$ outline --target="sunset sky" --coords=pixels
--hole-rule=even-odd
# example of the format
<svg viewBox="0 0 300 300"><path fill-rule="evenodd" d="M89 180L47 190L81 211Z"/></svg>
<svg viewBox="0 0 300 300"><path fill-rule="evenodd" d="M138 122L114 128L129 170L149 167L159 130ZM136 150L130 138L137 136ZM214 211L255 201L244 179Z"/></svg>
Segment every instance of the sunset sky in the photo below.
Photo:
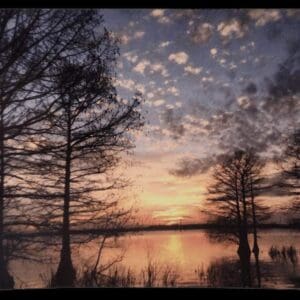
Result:
<svg viewBox="0 0 300 300"><path fill-rule="evenodd" d="M136 90L142 91L145 99L142 109L146 124L142 132L137 135L133 159L134 163L127 171L142 214L152 222L164 223L189 222L202 222L205 216L199 211L205 201L210 169L220 154L235 147L251 146L256 148L261 155L268 157L279 155L281 149L278 145L284 135L292 128L299 125L299 98L300 80L290 80L291 72L295 71L288 65L293 63L293 57L300 54L299 26L300 22L300 10L239 10L119 9L102 10L106 27L120 37L121 42L116 84L120 97L127 98L132 96ZM270 164L267 171L271 173L275 170ZM279 203L277 198L273 204Z"/></svg>

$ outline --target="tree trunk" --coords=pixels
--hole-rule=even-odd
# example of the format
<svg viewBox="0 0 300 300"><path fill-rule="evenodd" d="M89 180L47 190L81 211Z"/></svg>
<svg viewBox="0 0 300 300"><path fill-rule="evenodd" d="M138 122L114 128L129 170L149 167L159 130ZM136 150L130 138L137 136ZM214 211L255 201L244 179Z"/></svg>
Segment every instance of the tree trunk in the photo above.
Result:
<svg viewBox="0 0 300 300"><path fill-rule="evenodd" d="M4 237L3 239L4 231L4 180L5 176L4 155L4 141L3 118L3 110L1 107L0 126L0 289L10 289L14 287L14 282L13 278L9 273L7 268L7 264L5 260L4 251Z"/></svg>
<svg viewBox="0 0 300 300"><path fill-rule="evenodd" d="M239 244L238 250L238 254L240 259L241 267L241 274L243 286L251 286L251 280L250 265L250 261L251 253L249 245L248 240L249 239L245 238L245 234L243 234Z"/></svg>
<svg viewBox="0 0 300 300"><path fill-rule="evenodd" d="M237 252L239 256L240 260L241 272L241 279L243 286L247 286L248 284L248 271L247 262L250 258L249 259L250 255L247 253L250 253L250 249L247 245L247 240L245 240L244 229L244 224L242 224L241 210L240 207L240 200L238 189L237 182L235 182L235 188L237 219L238 226L239 242L239 246Z"/></svg>
<svg viewBox="0 0 300 300"><path fill-rule="evenodd" d="M241 215L240 202L239 198L238 186L237 179L235 181L235 197L236 205L237 221L238 229L239 239L241 242L242 236L242 228ZM237 178L237 174L235 174L236 178Z"/></svg>
<svg viewBox="0 0 300 300"><path fill-rule="evenodd" d="M258 284L258 287L261 287L261 277L259 261L259 251L257 235L257 223L255 207L254 200L253 185L252 178L251 180L251 187L250 185L251 191L251 205L252 209L253 227L253 232L254 242L252 251L255 257L256 272Z"/></svg>
<svg viewBox="0 0 300 300"><path fill-rule="evenodd" d="M242 178L242 192L243 214L243 218L242 235L240 243L238 252L240 257L242 268L242 274L244 274L243 278L245 286L251 286L251 273L250 264L251 252L248 239L248 232L247 211L246 198L245 185L244 178Z"/></svg>
<svg viewBox="0 0 300 300"><path fill-rule="evenodd" d="M62 245L59 265L56 273L54 279L53 285L56 286L73 287L76 277L76 273L72 263L71 253L70 238L70 220L69 216L70 200L70 189L71 167L71 130L70 109L66 112L68 113L67 142L66 157L65 172L64 195L63 219L62 234Z"/></svg>

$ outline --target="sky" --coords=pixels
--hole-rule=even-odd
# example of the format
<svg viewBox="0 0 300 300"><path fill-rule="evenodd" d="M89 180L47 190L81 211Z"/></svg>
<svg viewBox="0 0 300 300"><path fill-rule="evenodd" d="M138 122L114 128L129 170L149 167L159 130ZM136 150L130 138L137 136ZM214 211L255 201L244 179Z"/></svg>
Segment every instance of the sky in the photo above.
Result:
<svg viewBox="0 0 300 300"><path fill-rule="evenodd" d="M133 96L135 91L141 91L145 100L141 107L141 112L145 119L145 125L142 131L136 134L136 146L131 164L126 173L132 182L131 189L138 204L144 222L170 224L180 222L192 223L205 221L205 215L202 211L205 205L212 167L217 160L219 155L236 147L252 146L263 156L270 160L266 172L272 174L277 170L271 162L271 157L280 156L282 149L282 139L294 128L299 126L300 54L300 10L255 9L105 9L102 12L106 27L120 39L120 55L116 71L117 78L115 83L120 97L129 98ZM282 197L275 193L266 196L278 200L272 202L273 207L283 204Z"/></svg>

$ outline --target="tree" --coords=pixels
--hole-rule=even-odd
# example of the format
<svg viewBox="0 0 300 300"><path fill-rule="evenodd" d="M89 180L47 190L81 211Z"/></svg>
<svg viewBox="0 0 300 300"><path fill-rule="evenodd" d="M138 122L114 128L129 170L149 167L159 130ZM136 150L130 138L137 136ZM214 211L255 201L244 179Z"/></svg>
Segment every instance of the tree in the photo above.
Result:
<svg viewBox="0 0 300 300"><path fill-rule="evenodd" d="M229 233L234 235L237 239L238 246L238 252L241 263L243 285L250 285L250 249L248 239L248 227L247 216L248 218L247 206L245 200L245 191L244 178L241 174L242 164L242 158L239 152L235 152L233 156L229 155L223 157L223 159L216 167L213 174L214 184L208 188L208 193L214 196L208 199L208 200L217 206L215 214L216 214L219 221L229 227L230 229Z"/></svg>
<svg viewBox="0 0 300 300"><path fill-rule="evenodd" d="M299 199L300 193L300 129L296 129L288 138L284 152L279 162L278 162L281 168L281 183L278 185L285 190L286 195L293 197L292 206L291 204L291 209L293 213L299 213L300 209L300 203Z"/></svg>
<svg viewBox="0 0 300 300"><path fill-rule="evenodd" d="M245 150L238 150L231 154L224 155L215 168L213 174L214 183L209 187L208 191L211 196L208 200L214 207L213 218L227 227L227 231L239 245L238 250L242 268L242 280L244 285L251 285L250 266L250 262L251 252L248 239L249 228L252 223L254 238L254 246L252 251L255 255L257 263L259 251L257 239L257 224L258 220L267 216L267 208L260 204L255 203L255 196L259 195L263 189L261 185L263 179L261 172L264 165L257 155L250 149ZM260 286L260 273L258 263L257 266L257 277Z"/></svg>
<svg viewBox="0 0 300 300"><path fill-rule="evenodd" d="M97 30L103 21L101 17L96 10L86 10L12 9L1 9L0 14L0 150L0 288L10 288L14 286L13 279L9 274L7 268L7 263L4 257L5 247L7 243L6 232L11 231L18 231L22 228L35 225L31 220L31 208L28 204L34 197L36 193L35 177L28 169L32 156L36 154L39 149L35 149L35 142L44 131L43 121L60 109L57 100L61 98L61 88L57 83L57 79L60 75L62 62L68 60L73 62L80 61L87 52L93 56L95 51L99 50L99 44L93 44L93 39L98 39Z"/></svg>
<svg viewBox="0 0 300 300"><path fill-rule="evenodd" d="M264 205L256 203L256 197L260 195L263 191L269 188L269 186L266 180L262 175L262 170L266 163L251 149L243 153L245 161L243 172L246 184L245 193L249 200L251 219L250 221L252 226L253 236L253 246L252 251L255 257L255 262L257 282L259 288L261 285L261 276L259 260L259 250L258 241L257 226L260 221L268 219L270 216L269 209Z"/></svg>
<svg viewBox="0 0 300 300"><path fill-rule="evenodd" d="M128 211L120 211L117 206L118 202L112 194L112 190L118 190L124 186L124 181L107 176L118 164L121 153L133 147L129 132L139 128L142 124L141 116L138 110L141 100L141 95L137 94L132 100L119 99L114 88L111 68L117 52L109 34L105 32L104 37L94 42L99 44L100 52L93 55L88 55L79 62L63 61L61 76L57 78L57 83L61 90L61 96L57 104L60 109L50 116L44 128L47 128L37 144L42 155L37 155L31 163L43 173L43 183L42 188L36 201L36 213L43 221L43 227L61 231L62 245L59 265L53 281L53 285L60 286L73 286L76 276L71 255L70 226L74 228L85 228L93 226L101 226L105 219L106 228L108 214L110 223L112 229L120 218L128 213ZM102 192L106 192L106 196L100 196ZM107 191L111 192L107 197Z"/></svg>

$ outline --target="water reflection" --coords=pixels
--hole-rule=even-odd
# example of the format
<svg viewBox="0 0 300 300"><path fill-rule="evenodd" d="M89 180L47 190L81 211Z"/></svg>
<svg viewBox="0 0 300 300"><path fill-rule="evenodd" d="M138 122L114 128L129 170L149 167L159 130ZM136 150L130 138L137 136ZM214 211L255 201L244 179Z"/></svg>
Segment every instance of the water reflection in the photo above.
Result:
<svg viewBox="0 0 300 300"><path fill-rule="evenodd" d="M270 256L272 260L278 261L282 261L286 262L290 261L290 263L294 266L296 266L298 262L298 254L296 248L292 246L287 247L283 246L281 249L281 250L276 246L274 246L272 245L269 251L269 256Z"/></svg>
<svg viewBox="0 0 300 300"><path fill-rule="evenodd" d="M169 236L167 240L165 249L165 253L168 253L170 257L174 257L172 258L178 262L176 263L184 264L185 262L185 252L183 248L183 243L181 235L175 234L174 233L170 235Z"/></svg>
<svg viewBox="0 0 300 300"><path fill-rule="evenodd" d="M106 264L122 254L123 258L120 262L103 272L93 281L88 276L87 270L95 264L100 238L93 240L74 249L74 263L81 276L77 286L201 286L224 287L240 287L244 285L242 275L242 265L237 252L237 244L231 241L212 241L209 234L203 230L196 230L192 231L179 231L151 232L127 235L120 237L115 244L112 240L109 248L105 248L101 257L101 265ZM295 231L271 230L265 230L260 233L259 242L260 249L259 264L261 276L261 286L274 288L291 287L300 287L300 273L298 261L298 252L300 248L300 232ZM44 287L51 274L51 270L55 270L57 263L57 254L54 247L49 247L42 253L45 257L51 259L45 263L37 261L17 259L10 262L9 267L16 280L16 287ZM252 253L249 267L252 286L258 286L256 262ZM248 242L252 245L251 237Z"/></svg>

